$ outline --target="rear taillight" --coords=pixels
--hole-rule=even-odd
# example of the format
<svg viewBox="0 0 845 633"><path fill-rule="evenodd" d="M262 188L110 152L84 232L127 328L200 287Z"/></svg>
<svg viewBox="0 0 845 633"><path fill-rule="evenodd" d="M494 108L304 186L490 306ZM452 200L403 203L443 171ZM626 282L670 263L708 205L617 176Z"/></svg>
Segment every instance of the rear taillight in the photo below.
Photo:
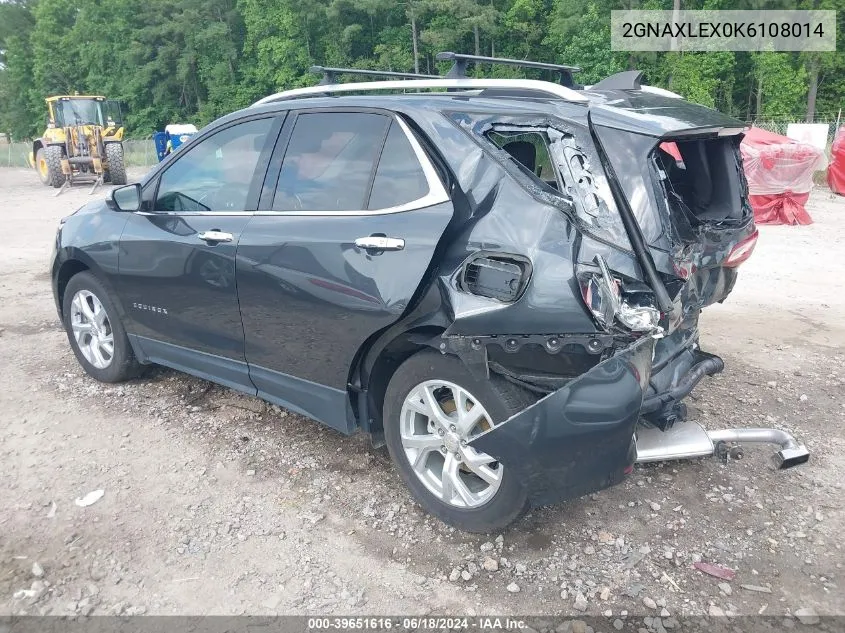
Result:
<svg viewBox="0 0 845 633"><path fill-rule="evenodd" d="M748 259L751 255L756 245L758 239L759 233L756 228L753 233L736 245L730 252L728 256L722 265L725 267L736 267Z"/></svg>
<svg viewBox="0 0 845 633"><path fill-rule="evenodd" d="M628 330L636 332L653 332L659 329L660 313L654 308L650 306L631 304L623 297L620 281L612 276L603 258L597 254L595 261L599 269L599 273L586 273L579 275L579 279L583 300L597 321L603 326L608 328L618 323Z"/></svg>

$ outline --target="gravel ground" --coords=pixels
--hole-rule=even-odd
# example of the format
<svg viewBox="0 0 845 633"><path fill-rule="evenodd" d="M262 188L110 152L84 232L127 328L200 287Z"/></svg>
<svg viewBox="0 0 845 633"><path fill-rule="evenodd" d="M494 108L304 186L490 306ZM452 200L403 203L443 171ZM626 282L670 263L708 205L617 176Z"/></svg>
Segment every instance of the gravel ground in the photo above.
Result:
<svg viewBox="0 0 845 633"><path fill-rule="evenodd" d="M366 437L347 438L282 409L170 370L154 369L142 379L118 386L102 385L85 376L73 357L54 310L47 270L50 244L58 219L88 199L87 189L72 190L56 198L27 170L0 169L0 197L6 232L0 262L0 504L0 614L207 614L346 613L591 615L605 618L610 631L627 615L647 615L646 626L659 632L684 615L763 614L782 616L845 615L842 552L845 388L845 259L845 199L814 190L808 210L817 222L809 227L761 227L761 240L728 302L704 312L702 347L725 357L725 373L701 383L688 402L692 417L710 428L768 425L794 432L812 451L810 464L780 473L771 467L769 447L747 446L744 460L723 464L712 458L639 467L625 483L601 493L533 513L504 533L473 537L448 528L421 512L401 485L384 451L372 449ZM730 581L696 570L696 562L711 563L733 571ZM105 494L89 507L78 507L74 500L99 489Z"/></svg>

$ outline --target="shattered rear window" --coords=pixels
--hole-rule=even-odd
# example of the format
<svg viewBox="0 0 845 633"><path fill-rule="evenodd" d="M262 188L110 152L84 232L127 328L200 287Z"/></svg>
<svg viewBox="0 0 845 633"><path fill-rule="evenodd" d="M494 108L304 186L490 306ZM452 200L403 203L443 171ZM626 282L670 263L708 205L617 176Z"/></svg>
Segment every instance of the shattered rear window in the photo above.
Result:
<svg viewBox="0 0 845 633"><path fill-rule="evenodd" d="M531 176L545 186L560 192L561 187L549 153L548 137L540 132L522 132L496 131L487 132L486 137L500 149L506 152Z"/></svg>
<svg viewBox="0 0 845 633"><path fill-rule="evenodd" d="M568 213L574 213L582 228L593 236L631 251L631 246L591 138L586 130L576 131L566 126L559 129L550 120L538 118L527 120L510 117L486 117L474 119L469 113L453 113L452 118L458 127L476 138L481 138L509 156L522 173L531 179L536 188L531 193L548 204L559 206Z"/></svg>

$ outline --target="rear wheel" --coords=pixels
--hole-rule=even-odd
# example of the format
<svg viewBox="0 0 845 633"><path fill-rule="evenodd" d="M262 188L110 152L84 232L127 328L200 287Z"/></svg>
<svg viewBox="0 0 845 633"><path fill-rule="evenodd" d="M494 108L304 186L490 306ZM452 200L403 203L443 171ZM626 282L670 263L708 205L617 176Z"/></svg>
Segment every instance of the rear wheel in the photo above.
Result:
<svg viewBox="0 0 845 633"><path fill-rule="evenodd" d="M110 182L115 185L124 185L128 182L124 160L124 153L122 143L109 143L105 145L105 152L107 161L108 169L107 177Z"/></svg>
<svg viewBox="0 0 845 633"><path fill-rule="evenodd" d="M61 163L63 156L63 150L61 146L54 145L48 146L38 152L43 153L43 157L46 164L47 180L43 182L57 188L61 187L65 183L66 177L62 170ZM38 160L35 164L39 165Z"/></svg>
<svg viewBox="0 0 845 633"><path fill-rule="evenodd" d="M522 515L528 506L527 493L513 473L491 456L474 449L468 442L533 403L531 395L496 375L485 381L474 377L457 358L427 351L413 356L403 363L392 377L385 396L384 413L384 431L388 450L403 480L419 503L429 512L448 524L468 532L489 532L502 529Z"/></svg>
<svg viewBox="0 0 845 633"><path fill-rule="evenodd" d="M111 298L99 280L89 272L82 272L71 278L66 287L63 299L63 309L64 323L70 344L79 362L87 373L99 381L111 383L124 381L138 374L140 368Z"/></svg>

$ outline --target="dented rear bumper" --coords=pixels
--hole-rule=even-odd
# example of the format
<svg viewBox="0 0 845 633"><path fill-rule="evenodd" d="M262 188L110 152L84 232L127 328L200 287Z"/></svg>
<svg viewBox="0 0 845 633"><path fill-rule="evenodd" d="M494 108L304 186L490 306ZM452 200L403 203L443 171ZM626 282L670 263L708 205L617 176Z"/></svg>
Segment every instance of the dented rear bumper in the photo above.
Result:
<svg viewBox="0 0 845 633"><path fill-rule="evenodd" d="M549 504L590 493L617 484L630 472L636 459L635 428L639 418L645 390L650 378L655 339L645 335L628 347L489 431L475 438L469 445L496 458L506 469L515 473L528 492L531 503L536 506Z"/></svg>

